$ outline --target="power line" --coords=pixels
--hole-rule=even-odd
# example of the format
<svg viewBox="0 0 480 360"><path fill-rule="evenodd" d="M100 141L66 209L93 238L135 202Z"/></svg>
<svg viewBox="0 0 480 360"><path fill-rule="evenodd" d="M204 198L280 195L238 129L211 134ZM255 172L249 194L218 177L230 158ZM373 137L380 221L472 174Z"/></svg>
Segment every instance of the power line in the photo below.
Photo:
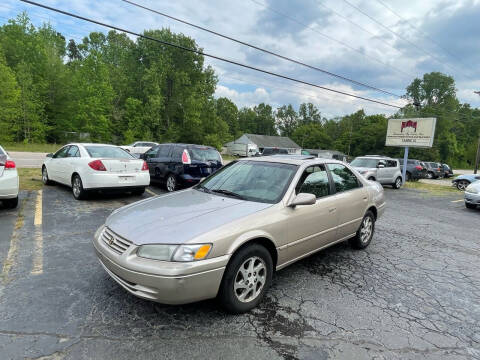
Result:
<svg viewBox="0 0 480 360"><path fill-rule="evenodd" d="M414 43L404 37L391 29L390 28L374 18L357 6L353 4L347 0L342 0L347 4L368 18L372 21L380 26L400 39L406 42L421 52L425 54L444 66L448 67L453 70L457 70L455 68L445 63L440 59L426 50L418 46ZM464 76L469 77L465 73Z"/></svg>
<svg viewBox="0 0 480 360"><path fill-rule="evenodd" d="M286 18L291 21L296 23L302 26L306 29L308 29L328 39L352 50L367 58L383 65L395 71L396 72L400 73L409 78L414 78L418 76L416 75L410 74L375 57L371 56L356 48L346 43L331 36L321 32L314 28L310 25L304 23L289 15L277 10L266 4L260 2L256 0L250 0L254 3L263 7L269 11Z"/></svg>
<svg viewBox="0 0 480 360"><path fill-rule="evenodd" d="M154 13L201 30L223 38L268 54L276 57L320 72L339 79L350 82L354 84L390 95L395 97L402 98L402 96L390 92L362 82L340 75L334 73L305 63L260 47L218 32L192 23L153 9L147 7L129 0L122 0L122 1L137 7Z"/></svg>
<svg viewBox="0 0 480 360"><path fill-rule="evenodd" d="M418 27L414 25L403 17L384 2L381 0L376 0L376 1L396 16L401 20L407 23L410 27L419 32L423 34L423 36L447 53L451 56L455 58L460 61L464 61L462 59L442 46L442 45L432 38L426 32L422 30Z"/></svg>
<svg viewBox="0 0 480 360"><path fill-rule="evenodd" d="M360 99L371 102L376 103L395 108L401 109L402 107L384 102L379 100L364 97L334 89L315 84L266 70L232 60L224 58L198 50L189 48L176 44L171 43L129 30L124 29L117 26L108 24L59 9L28 0L19 0L29 4L47 9L65 15L96 24L102 26L133 35L138 37L157 42L161 44L215 59L246 68L252 70L281 78L303 84L335 93Z"/></svg>

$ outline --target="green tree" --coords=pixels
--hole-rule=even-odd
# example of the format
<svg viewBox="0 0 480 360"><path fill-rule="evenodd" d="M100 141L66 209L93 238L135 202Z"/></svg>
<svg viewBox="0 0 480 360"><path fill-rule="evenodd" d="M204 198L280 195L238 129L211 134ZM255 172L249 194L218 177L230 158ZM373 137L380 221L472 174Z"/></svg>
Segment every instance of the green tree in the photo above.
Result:
<svg viewBox="0 0 480 360"><path fill-rule="evenodd" d="M298 116L296 112L293 108L291 104L287 105L289 106L284 105L278 108L275 114L276 116L276 123L281 135L284 136L290 137L298 126L299 122Z"/></svg>
<svg viewBox="0 0 480 360"><path fill-rule="evenodd" d="M15 134L18 129L18 124L17 124L19 113L20 93L21 95L20 89L17 83L14 72L8 67L1 51L0 52L0 84L2 84L0 87L0 142L10 142L15 138Z"/></svg>

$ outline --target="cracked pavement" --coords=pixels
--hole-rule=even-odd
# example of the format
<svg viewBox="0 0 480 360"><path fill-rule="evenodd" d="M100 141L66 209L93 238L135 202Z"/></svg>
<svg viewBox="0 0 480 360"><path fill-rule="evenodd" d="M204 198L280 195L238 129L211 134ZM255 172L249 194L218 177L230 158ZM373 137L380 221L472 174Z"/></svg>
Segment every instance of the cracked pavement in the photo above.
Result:
<svg viewBox="0 0 480 360"><path fill-rule="evenodd" d="M115 208L139 199L132 196L101 196L88 201L74 201L69 190L58 185L43 189L43 273L31 274L34 251L34 218L35 198L31 193L22 193L22 225L15 229L18 211L0 209L0 266L4 266L12 235L16 237L18 246L7 278L0 278L0 359L205 359L393 359L480 359L480 211L466 210L462 202L450 202L461 197L460 193L445 197L430 196L411 190L386 190L388 205L385 215L378 221L371 245L365 250L357 251L342 243L300 261L278 272L265 300L258 308L247 314L234 316L223 313L214 300L180 306L167 306L136 298L125 291L106 274L96 259L90 242L94 232ZM158 193L160 188L150 187Z"/></svg>

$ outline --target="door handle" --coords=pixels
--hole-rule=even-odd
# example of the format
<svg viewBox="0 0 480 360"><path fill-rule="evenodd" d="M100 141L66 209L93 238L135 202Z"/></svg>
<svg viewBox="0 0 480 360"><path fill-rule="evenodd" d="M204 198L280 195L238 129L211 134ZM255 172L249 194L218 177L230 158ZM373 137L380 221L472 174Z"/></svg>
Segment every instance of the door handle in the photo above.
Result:
<svg viewBox="0 0 480 360"><path fill-rule="evenodd" d="M336 211L336 208L330 208L329 211L329 213L332 213Z"/></svg>
<svg viewBox="0 0 480 360"><path fill-rule="evenodd" d="M365 201L369 198L366 196L362 198L364 199L362 200L366 200Z"/></svg>

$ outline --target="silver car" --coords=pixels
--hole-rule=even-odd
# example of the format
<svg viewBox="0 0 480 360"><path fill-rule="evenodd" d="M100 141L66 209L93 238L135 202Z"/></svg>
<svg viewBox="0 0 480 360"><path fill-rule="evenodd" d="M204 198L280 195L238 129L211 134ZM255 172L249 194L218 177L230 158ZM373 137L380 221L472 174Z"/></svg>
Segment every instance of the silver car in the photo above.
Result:
<svg viewBox="0 0 480 360"><path fill-rule="evenodd" d="M260 302L271 282L274 271L284 268L298 260L336 243L346 240L357 250L368 246L374 233L375 221L384 212L385 202L383 188L377 183L366 180L347 165L335 160L307 157L273 156L271 157L248 158L232 162L190 189L151 198L128 205L113 212L96 232L93 242L97 256L107 273L130 293L142 298L169 304L180 304L218 297L225 308L232 313L241 313L250 310Z"/></svg>
<svg viewBox="0 0 480 360"><path fill-rule="evenodd" d="M399 162L397 159L377 156L361 156L363 157L358 157L353 160L350 165L356 169L360 174L369 180L376 181L383 185L392 185L393 189L398 189L402 186L403 180Z"/></svg>
<svg viewBox="0 0 480 360"><path fill-rule="evenodd" d="M475 181L466 187L464 195L465 205L466 207L470 209L474 209L478 206L480 206L480 181Z"/></svg>

